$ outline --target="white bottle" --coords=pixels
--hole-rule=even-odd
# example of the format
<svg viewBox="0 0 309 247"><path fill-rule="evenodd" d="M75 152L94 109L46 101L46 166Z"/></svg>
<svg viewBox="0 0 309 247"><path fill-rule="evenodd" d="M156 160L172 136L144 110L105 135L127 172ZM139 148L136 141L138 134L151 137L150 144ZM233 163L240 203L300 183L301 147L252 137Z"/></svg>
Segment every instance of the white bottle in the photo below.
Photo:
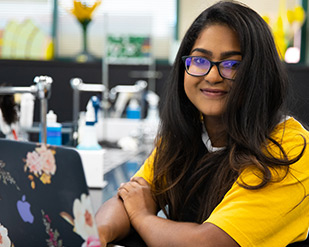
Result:
<svg viewBox="0 0 309 247"><path fill-rule="evenodd" d="M144 122L144 129L143 127L144 137L146 142L152 143L156 136L158 130L159 124L159 109L158 111L159 96L155 93L149 90L146 96L146 99L148 103L148 109L147 116Z"/></svg>
<svg viewBox="0 0 309 247"><path fill-rule="evenodd" d="M103 148L99 145L97 137L97 133L95 123L95 111L91 101L90 99L87 105L87 109L85 119L85 126L83 126L81 135L82 135L81 141L77 147L77 149L84 150L99 150Z"/></svg>
<svg viewBox="0 0 309 247"><path fill-rule="evenodd" d="M20 110L20 117L19 121L21 129L22 128L31 128L33 123L34 107L34 96L30 93L25 93L21 95Z"/></svg>

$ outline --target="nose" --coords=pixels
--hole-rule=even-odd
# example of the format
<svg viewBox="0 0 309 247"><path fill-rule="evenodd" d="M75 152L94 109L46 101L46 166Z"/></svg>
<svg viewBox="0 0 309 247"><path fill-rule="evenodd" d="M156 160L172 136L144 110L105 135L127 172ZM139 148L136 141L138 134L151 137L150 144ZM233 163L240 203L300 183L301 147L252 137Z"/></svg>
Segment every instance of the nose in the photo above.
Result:
<svg viewBox="0 0 309 247"><path fill-rule="evenodd" d="M223 79L220 75L218 68L216 65L213 65L210 70L208 74L204 76L205 81L209 82L211 84L215 84L219 83L223 81Z"/></svg>

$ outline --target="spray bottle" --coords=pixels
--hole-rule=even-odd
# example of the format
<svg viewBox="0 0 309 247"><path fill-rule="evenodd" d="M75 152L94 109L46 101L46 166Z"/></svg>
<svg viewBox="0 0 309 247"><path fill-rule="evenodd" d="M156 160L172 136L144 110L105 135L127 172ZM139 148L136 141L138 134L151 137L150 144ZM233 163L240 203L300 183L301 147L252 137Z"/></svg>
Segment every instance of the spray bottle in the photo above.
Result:
<svg viewBox="0 0 309 247"><path fill-rule="evenodd" d="M104 154L105 150L98 144L98 140L96 128L97 122L98 117L97 116L100 104L98 97L92 96L88 103L86 108L85 121L85 125L79 126L81 127L80 132L80 143L76 147L81 157L82 162L85 174L87 185L90 187L102 188L104 185L104 174L103 170L104 158Z"/></svg>

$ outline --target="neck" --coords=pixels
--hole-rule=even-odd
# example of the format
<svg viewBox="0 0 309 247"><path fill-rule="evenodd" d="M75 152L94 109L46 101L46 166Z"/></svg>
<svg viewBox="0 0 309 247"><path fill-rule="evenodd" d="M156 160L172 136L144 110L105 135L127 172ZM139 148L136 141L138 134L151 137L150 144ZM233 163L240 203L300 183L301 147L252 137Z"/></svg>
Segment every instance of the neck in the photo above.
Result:
<svg viewBox="0 0 309 247"><path fill-rule="evenodd" d="M226 136L225 127L224 125L221 117L209 117L204 116L204 124L206 128L207 132L213 147L222 147L226 146Z"/></svg>

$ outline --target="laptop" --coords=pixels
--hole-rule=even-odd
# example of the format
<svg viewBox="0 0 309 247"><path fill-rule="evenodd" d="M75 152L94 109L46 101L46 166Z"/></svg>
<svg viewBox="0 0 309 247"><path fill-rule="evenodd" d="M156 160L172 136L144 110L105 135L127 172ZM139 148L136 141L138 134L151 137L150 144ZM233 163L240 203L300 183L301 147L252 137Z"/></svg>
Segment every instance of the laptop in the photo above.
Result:
<svg viewBox="0 0 309 247"><path fill-rule="evenodd" d="M86 182L83 168L80 156L73 148L57 146L51 146L38 143L22 142L5 139L0 139L0 236L3 246L27 247L60 246L70 247L85 246L100 246L98 238L98 234L94 218L94 214Z"/></svg>

